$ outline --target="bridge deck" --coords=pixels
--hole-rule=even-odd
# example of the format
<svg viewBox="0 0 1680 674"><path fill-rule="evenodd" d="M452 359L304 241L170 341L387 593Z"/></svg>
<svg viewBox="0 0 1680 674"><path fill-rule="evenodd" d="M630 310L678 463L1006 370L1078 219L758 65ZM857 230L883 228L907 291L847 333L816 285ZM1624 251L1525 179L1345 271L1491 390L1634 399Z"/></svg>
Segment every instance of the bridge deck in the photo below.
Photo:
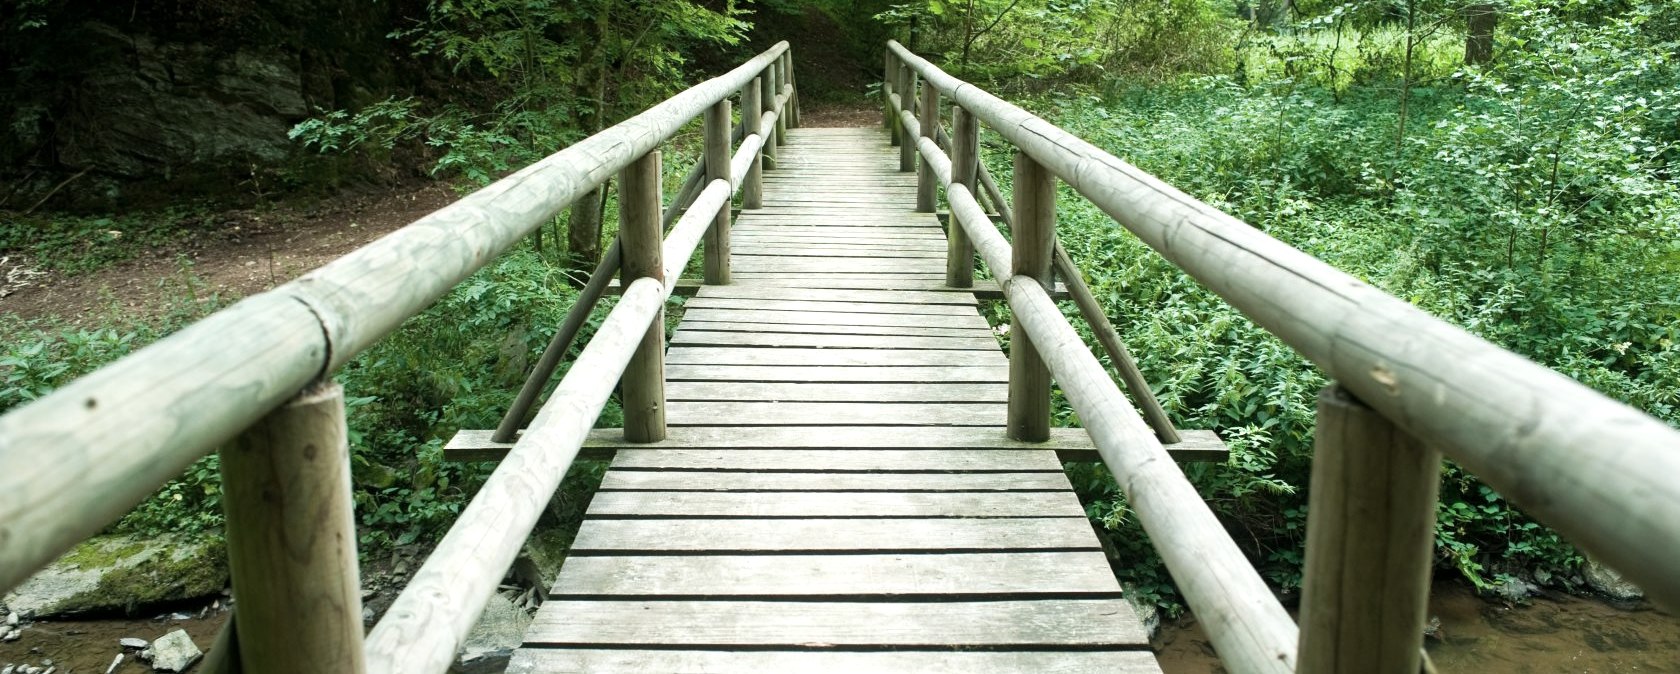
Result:
<svg viewBox="0 0 1680 674"><path fill-rule="evenodd" d="M764 208L742 213L732 233L734 285L703 287L687 305L666 357L669 440L649 445L621 445L577 537L573 551L508 671L914 671L1157 672L1157 665L1057 459L1054 442L1035 446L1006 440L1003 430L1008 365L970 293L943 290L945 237L934 214L914 213L914 176L898 172L896 153L878 129L792 129L778 169L766 172Z"/></svg>

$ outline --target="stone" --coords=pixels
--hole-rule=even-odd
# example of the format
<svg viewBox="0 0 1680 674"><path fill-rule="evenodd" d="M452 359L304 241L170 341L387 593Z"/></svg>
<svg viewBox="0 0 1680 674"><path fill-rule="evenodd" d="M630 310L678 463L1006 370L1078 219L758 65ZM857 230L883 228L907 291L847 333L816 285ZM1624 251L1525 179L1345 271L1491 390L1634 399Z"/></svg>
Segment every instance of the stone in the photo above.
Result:
<svg viewBox="0 0 1680 674"><path fill-rule="evenodd" d="M223 543L220 538L148 537L113 535L89 539L5 595L4 603L14 611L31 618L59 617L98 612L138 615L147 607L161 603L193 599L215 594L225 587L229 579Z"/></svg>
<svg viewBox="0 0 1680 674"><path fill-rule="evenodd" d="M20 615L16 612L9 612L6 617L6 626L17 626L21 621Z"/></svg>
<svg viewBox="0 0 1680 674"><path fill-rule="evenodd" d="M0 636L0 641L10 642L11 641L15 641L20 638L21 632L18 628L10 628L4 632L4 636Z"/></svg>
<svg viewBox="0 0 1680 674"><path fill-rule="evenodd" d="M105 674L112 674L121 665L125 658L124 654L120 653L115 656L112 662L108 667Z"/></svg>
<svg viewBox="0 0 1680 674"><path fill-rule="evenodd" d="M546 588L552 587L566 558L570 542L570 536L558 527L542 527L533 532L527 539L512 568L513 574L521 584L529 587Z"/></svg>
<svg viewBox="0 0 1680 674"><path fill-rule="evenodd" d="M128 637L119 639L119 644L122 648L135 649L143 649L149 646L149 642L142 638Z"/></svg>
<svg viewBox="0 0 1680 674"><path fill-rule="evenodd" d="M1617 572L1594 559L1588 558L1583 566L1583 575L1588 587L1612 599L1623 601L1637 600L1645 597L1642 589L1625 579Z"/></svg>
<svg viewBox="0 0 1680 674"><path fill-rule="evenodd" d="M1158 636L1162 623L1162 616L1159 606L1143 598L1129 586L1123 586L1123 597L1130 606L1143 626L1148 639L1154 639Z"/></svg>
<svg viewBox="0 0 1680 674"><path fill-rule="evenodd" d="M202 653L185 630L177 629L152 642L149 651L153 669L157 671L183 672L201 657Z"/></svg>
<svg viewBox="0 0 1680 674"><path fill-rule="evenodd" d="M511 598L501 593L492 596L478 622L469 633L455 664L449 671L453 674L488 674L504 671L513 652L522 642L523 636L532 620L531 615L514 604Z"/></svg>

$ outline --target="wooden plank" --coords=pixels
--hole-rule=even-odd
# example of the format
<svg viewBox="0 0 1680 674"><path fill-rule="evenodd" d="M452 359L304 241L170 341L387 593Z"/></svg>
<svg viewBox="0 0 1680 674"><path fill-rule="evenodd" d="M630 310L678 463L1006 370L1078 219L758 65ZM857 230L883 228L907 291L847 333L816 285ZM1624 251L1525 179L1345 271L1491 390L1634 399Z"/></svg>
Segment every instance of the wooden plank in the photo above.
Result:
<svg viewBox="0 0 1680 674"><path fill-rule="evenodd" d="M1071 491L1063 492L936 493L926 492L759 492L599 492L593 497L587 512L590 517L624 516L693 518L716 517L844 517L948 517L967 518L1084 516L1084 511Z"/></svg>
<svg viewBox="0 0 1680 674"><path fill-rule="evenodd" d="M833 247L788 245L784 246L752 245L743 245L736 248L735 255L740 256L806 257L823 258L870 258L916 260L922 259L943 260L945 255L936 251L840 248Z"/></svg>
<svg viewBox="0 0 1680 674"><path fill-rule="evenodd" d="M607 473L600 487L601 491L894 491L1048 491L1072 489L1064 473L1057 472L1000 473L922 473L742 472L732 471L614 470Z"/></svg>
<svg viewBox="0 0 1680 674"><path fill-rule="evenodd" d="M754 249L767 249L797 247L829 248L856 251L898 251L943 252L944 244L934 237L914 239L881 239L863 238L833 239L822 237L755 232L736 235L732 239L737 245Z"/></svg>
<svg viewBox="0 0 1680 674"><path fill-rule="evenodd" d="M1030 448L1053 450L1056 461L1095 462L1101 459L1081 429L1052 429L1052 440L1046 443L996 443L1002 434L987 427L896 427L890 437L881 428L831 427L762 427L744 428L686 427L670 431L678 437L654 445L664 447L739 447L743 449L813 446L854 447L868 452L843 451L811 459L817 463L805 464L794 462L780 467L801 469L817 464L837 470L866 463L880 469L923 470L868 462L889 460L879 447L899 445L1001 450L1007 454L1039 454ZM513 445L490 441L490 430L461 430L444 447L447 461L475 461L500 460ZM1181 443L1167 446L1168 453L1175 461L1223 463L1228 457L1228 449L1211 430L1187 430ZM649 446L624 443L619 429L592 430L579 455L581 459L601 459L649 450L633 449ZM772 459L748 456L755 452L695 450L660 450L665 451L696 451L692 459L702 466L762 469L779 465ZM1003 459L965 456L965 451L925 450L943 458L925 469L982 470ZM893 461L927 458L916 450L906 450L909 458L894 456ZM736 441L716 440L712 430L732 434ZM949 431L967 435L966 441L960 436L949 436ZM784 455L790 452L759 452L763 454ZM739 455L738 465L729 461ZM642 460L655 460L639 454Z"/></svg>
<svg viewBox="0 0 1680 674"><path fill-rule="evenodd" d="M975 305L977 300L961 292L904 291L884 292L880 291L808 290L746 286L707 286L700 291L698 296L704 298L766 299L835 302L869 302L878 303Z"/></svg>
<svg viewBox="0 0 1680 674"><path fill-rule="evenodd" d="M782 274L801 274L815 272L889 273L920 272L943 267L937 260L898 260L871 258L836 260L818 258L751 256L734 261L734 266L744 272L768 272Z"/></svg>
<svg viewBox="0 0 1680 674"><path fill-rule="evenodd" d="M1078 518L1013 518L1005 519L895 519L889 527L867 520L830 519L624 520L589 519L583 523L571 548L573 554L629 553L634 551L739 552L840 551L1071 550L1101 550L1089 522Z"/></svg>
<svg viewBox="0 0 1680 674"><path fill-rule="evenodd" d="M685 303L688 309L743 309L763 311L807 311L840 312L871 314L909 314L919 316L942 315L979 316L974 304L917 304L870 302L854 302L831 300L799 300L756 298L708 297L704 293Z"/></svg>
<svg viewBox="0 0 1680 674"><path fill-rule="evenodd" d="M970 674L976 672L1032 672L1042 674L1157 674L1161 671L1153 655L1146 651L1113 650L1099 651L1032 651L1010 652L982 651L900 651L854 652L821 650L801 651L626 650L526 648L515 651L507 670L508 674L547 674L553 672L678 672L701 673L743 672L798 672L816 674L898 674L909 671L924 674Z"/></svg>
<svg viewBox="0 0 1680 674"><path fill-rule="evenodd" d="M828 649L838 646L865 647L1076 647L1147 648L1147 636L1129 605L1120 599L1062 599L1027 601L929 602L846 602L666 601L548 601L538 612L526 635L526 646L572 646L598 643L712 646L790 646Z"/></svg>
<svg viewBox="0 0 1680 674"><path fill-rule="evenodd" d="M783 333L822 335L892 335L930 337L964 337L973 339L992 338L991 331L978 328L935 328L904 326L858 326L740 322L736 323L686 320L681 324L679 335L684 329L699 332Z"/></svg>
<svg viewBox="0 0 1680 674"><path fill-rule="evenodd" d="M677 597L702 598L757 597L911 598L973 595L1020 598L1024 595L1119 595L1120 588L1101 551L1070 552L997 552L937 554L591 556L567 558L550 597L563 600L572 597Z"/></svg>
<svg viewBox="0 0 1680 674"><path fill-rule="evenodd" d="M612 464L614 468L733 470L806 470L817 467L829 472L932 471L1029 471L1060 470L1061 464L1051 451L1011 449L954 450L950 449L815 449L805 450L771 449L625 449L618 450ZM678 435L690 429L672 429Z"/></svg>
<svg viewBox="0 0 1680 674"><path fill-rule="evenodd" d="M977 314L968 316L928 316L885 314L865 314L841 312L811 311L794 312L739 309L711 309L702 307L685 309L684 318L712 322L744 322L794 324L859 325L991 329L986 320Z"/></svg>
<svg viewBox="0 0 1680 674"><path fill-rule="evenodd" d="M1002 426L1006 417L1005 404L984 403L779 402L716 402L672 401L667 403L668 424L687 426L776 426L825 424L832 425L888 426Z"/></svg>
<svg viewBox="0 0 1680 674"><path fill-rule="evenodd" d="M666 362L670 364L707 365L777 365L800 366L943 366L959 367L970 366L1002 366L1008 361L1001 353L993 351L935 350L843 349L688 347L674 347L667 353Z"/></svg>
<svg viewBox="0 0 1680 674"><path fill-rule="evenodd" d="M1000 403L1006 401L1006 387L994 384L879 384L692 382L672 382L667 389L667 398L672 401L786 401L877 402L985 402Z"/></svg>
<svg viewBox="0 0 1680 674"><path fill-rule="evenodd" d="M999 348L996 340L986 335L978 337L932 337L832 334L721 332L679 329L671 341L671 346L738 346L838 348L964 350L995 351Z"/></svg>
<svg viewBox="0 0 1680 674"><path fill-rule="evenodd" d="M667 364L667 381L809 382L923 382L932 383L955 382L1008 382L1007 366L925 367L907 366L885 367L829 366L759 366Z"/></svg>

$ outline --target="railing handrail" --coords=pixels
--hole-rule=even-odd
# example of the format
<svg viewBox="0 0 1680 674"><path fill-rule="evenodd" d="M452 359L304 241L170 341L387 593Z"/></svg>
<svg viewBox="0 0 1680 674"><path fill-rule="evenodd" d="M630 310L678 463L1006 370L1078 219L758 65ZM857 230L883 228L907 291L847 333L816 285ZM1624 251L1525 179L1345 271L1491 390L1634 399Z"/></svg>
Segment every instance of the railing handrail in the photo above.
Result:
<svg viewBox="0 0 1680 674"><path fill-rule="evenodd" d="M637 115L558 152L297 279L241 301L0 418L0 588L11 588L82 540L99 532L181 471L314 382L325 378L583 195L672 137L686 124L782 61L790 46L783 41L727 73L698 84ZM729 187L713 186L696 201L727 203Z"/></svg>
<svg viewBox="0 0 1680 674"><path fill-rule="evenodd" d="M889 53L952 101L1048 169L1170 261L1321 368L1397 426L1453 458L1532 515L1640 585L1658 604L1680 606L1680 575L1672 572L1672 561L1680 556L1680 464L1680 430L1434 317L1189 196L1087 142L932 65L891 40ZM976 238L983 220L973 213L961 214L957 198L951 199L953 216ZM918 144L925 158L940 152L929 140ZM1169 568L1183 586L1183 570L1169 560ZM1130 498L1133 493L1122 470L1115 471ZM915 118L900 112L908 129ZM1164 539L1152 530L1158 548Z"/></svg>

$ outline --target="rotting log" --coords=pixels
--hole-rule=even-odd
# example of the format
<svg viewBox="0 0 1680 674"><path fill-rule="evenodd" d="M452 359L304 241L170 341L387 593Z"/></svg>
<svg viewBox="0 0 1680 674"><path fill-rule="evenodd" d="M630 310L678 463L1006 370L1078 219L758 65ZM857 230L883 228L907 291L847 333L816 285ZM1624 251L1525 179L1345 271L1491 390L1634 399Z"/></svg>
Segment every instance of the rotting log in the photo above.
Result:
<svg viewBox="0 0 1680 674"><path fill-rule="evenodd" d="M1318 401L1300 615L1299 673L1368 672L1372 674L1415 674L1420 671L1434 541L1441 453L1421 444L1335 384L1320 392Z"/></svg>
<svg viewBox="0 0 1680 674"><path fill-rule="evenodd" d="M258 421L221 452L222 500L227 519L227 554L238 610L232 618L238 623L238 661L245 672L363 672L361 596L343 391L337 383L317 384Z"/></svg>
<svg viewBox="0 0 1680 674"><path fill-rule="evenodd" d="M635 279L650 278L664 284L664 264L661 259L662 233L657 217L660 203L661 161L659 151L653 151L627 168L620 176L620 240L622 244L621 284L628 288ZM623 415L626 441L634 442L654 442L665 438L664 353L664 324L662 308L646 331L644 338L622 374Z"/></svg>
<svg viewBox="0 0 1680 674"><path fill-rule="evenodd" d="M784 41L724 75L708 80L592 137L585 139L279 288L248 298L0 418L0 588L9 588L121 516L191 464L293 396L308 383L333 372L551 219L577 198L664 141L705 108L738 90L788 47ZM55 461L39 461L43 448L51 448Z"/></svg>
<svg viewBox="0 0 1680 674"><path fill-rule="evenodd" d="M1020 149L1037 159L1141 240L1314 363L1360 399L1426 444L1435 446L1536 518L1641 586L1654 601L1671 609L1680 607L1680 575L1667 572L1670 562L1680 557L1680 486L1668 476L1680 474L1680 430L1426 313L1257 230L1035 116L940 70L892 42L894 54Z"/></svg>

